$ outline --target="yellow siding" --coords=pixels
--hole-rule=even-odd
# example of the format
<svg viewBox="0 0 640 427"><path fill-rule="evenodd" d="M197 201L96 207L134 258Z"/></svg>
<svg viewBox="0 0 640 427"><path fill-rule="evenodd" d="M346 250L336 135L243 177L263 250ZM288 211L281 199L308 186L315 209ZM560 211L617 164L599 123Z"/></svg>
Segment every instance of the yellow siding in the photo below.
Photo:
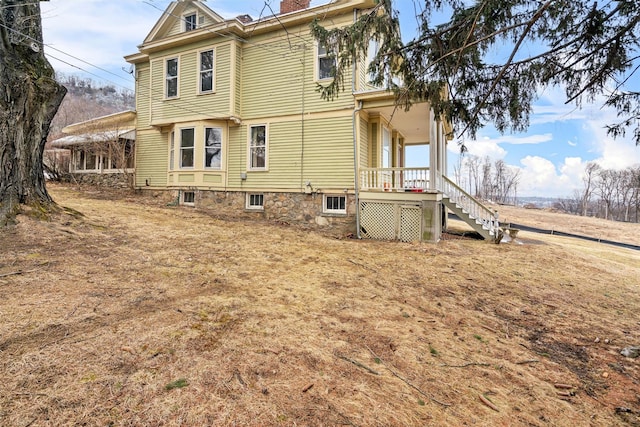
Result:
<svg viewBox="0 0 640 427"><path fill-rule="evenodd" d="M241 173L246 172L247 144L247 130L245 126L238 127L230 127L228 141L229 141L228 158L227 169L228 167L228 184L230 188L241 189L244 187L249 187L240 178Z"/></svg>
<svg viewBox="0 0 640 427"><path fill-rule="evenodd" d="M370 133L369 146L369 162L368 167L379 167L378 148L379 122L375 121L369 124Z"/></svg>
<svg viewBox="0 0 640 427"><path fill-rule="evenodd" d="M149 63L141 64L136 65L137 78L136 87L136 107L138 128L149 126L150 118L150 102L151 98L150 87L150 72Z"/></svg>
<svg viewBox="0 0 640 427"><path fill-rule="evenodd" d="M242 106L241 102L242 100L241 96L242 90L242 56L243 54L242 47L238 45L235 47L236 51L236 56L235 54L236 62L236 72L234 86L235 84L235 102L233 114L236 115L241 115Z"/></svg>
<svg viewBox="0 0 640 427"><path fill-rule="evenodd" d="M342 118L338 118L311 120L305 122L304 171L303 181L311 181L313 188L323 190L353 188L353 169L354 165L352 116L350 114Z"/></svg>
<svg viewBox="0 0 640 427"><path fill-rule="evenodd" d="M369 124L365 119L361 117L360 122L359 149L359 167L368 167L369 149Z"/></svg>
<svg viewBox="0 0 640 427"><path fill-rule="evenodd" d="M167 185L167 172L168 158L167 135L156 131L138 131L136 137L136 186L143 187L147 186L154 187L163 187Z"/></svg>
<svg viewBox="0 0 640 427"><path fill-rule="evenodd" d="M175 122L197 119L213 119L230 115L230 107L231 87L229 62L231 45L227 43L215 45L209 45L201 43L186 53L174 54L168 52L166 56L152 60L153 108L153 114L152 121L156 123ZM198 55L200 51L209 48L215 48L215 75L214 79L215 91L209 94L198 94L199 77L198 68ZM165 88L164 70L166 59L178 57L179 63L179 88L178 99L164 99Z"/></svg>
<svg viewBox="0 0 640 427"><path fill-rule="evenodd" d="M229 141L230 145L229 156L229 189L276 190L303 191L305 181L311 181L312 187L320 190L353 188L353 147L351 115L339 118L327 118L274 123L268 124L269 139L268 154L268 171L247 171L247 158L248 144L247 137L248 127L230 128ZM245 171L248 179L241 181L240 177Z"/></svg>
<svg viewBox="0 0 640 427"><path fill-rule="evenodd" d="M244 118L250 119L264 116L266 112L270 115L284 115L300 113L304 111L327 111L352 107L353 103L350 93L351 89L351 73L348 71L344 84L346 91L331 103L320 98L315 79L316 57L316 46L313 38L310 34L308 24L295 28L290 28L288 34L283 31L264 37L252 39L250 44L245 44L243 51L242 78L242 113ZM332 21L336 25L350 22L348 16Z"/></svg>

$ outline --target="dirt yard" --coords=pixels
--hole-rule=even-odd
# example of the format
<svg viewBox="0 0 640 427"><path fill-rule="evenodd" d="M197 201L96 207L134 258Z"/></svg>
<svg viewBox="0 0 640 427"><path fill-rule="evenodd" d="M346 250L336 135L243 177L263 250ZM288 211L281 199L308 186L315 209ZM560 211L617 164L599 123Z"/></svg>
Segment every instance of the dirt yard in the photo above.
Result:
<svg viewBox="0 0 640 427"><path fill-rule="evenodd" d="M640 252L571 239L520 232L518 241L499 245L451 236L436 245L339 239L284 224L226 220L189 208L171 207L156 199L127 195L118 198L56 186L49 190L66 212L46 222L21 214L18 225L0 232L0 426L322 426L640 426L640 359L621 356L621 348L640 345ZM602 222L598 227L619 229L619 224ZM511 221L526 223L511 212Z"/></svg>

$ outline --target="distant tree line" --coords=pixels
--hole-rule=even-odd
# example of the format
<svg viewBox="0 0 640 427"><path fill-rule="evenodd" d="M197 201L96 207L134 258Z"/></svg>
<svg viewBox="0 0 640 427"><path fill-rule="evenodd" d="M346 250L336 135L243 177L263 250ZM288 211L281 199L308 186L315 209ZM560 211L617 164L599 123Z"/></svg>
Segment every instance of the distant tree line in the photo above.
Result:
<svg viewBox="0 0 640 427"><path fill-rule="evenodd" d="M520 178L520 170L508 165L502 160L497 160L493 163L489 157L482 158L472 155L468 155L461 157L460 163L455 168L455 178L457 183L466 191L475 198L501 204L515 204L517 199L517 190Z"/></svg>
<svg viewBox="0 0 640 427"><path fill-rule="evenodd" d="M622 170L607 169L600 167L597 163L591 162L586 165L582 181L583 185L581 189L575 190L572 196L561 199L555 204L556 208L572 214L584 216L590 216L619 221L638 223L640 218L640 165L632 166Z"/></svg>

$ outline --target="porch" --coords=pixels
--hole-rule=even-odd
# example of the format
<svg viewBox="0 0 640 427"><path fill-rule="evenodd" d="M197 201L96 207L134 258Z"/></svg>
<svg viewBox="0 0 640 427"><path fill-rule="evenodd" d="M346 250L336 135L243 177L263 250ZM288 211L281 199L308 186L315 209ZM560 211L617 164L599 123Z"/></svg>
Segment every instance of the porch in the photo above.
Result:
<svg viewBox="0 0 640 427"><path fill-rule="evenodd" d="M499 242L502 235L497 213L485 206L444 175L436 176L435 181L430 175L430 168L426 167L414 168L359 168L359 187L360 231L365 237L386 240L417 241L437 241L446 227L448 209L453 212L487 240Z"/></svg>

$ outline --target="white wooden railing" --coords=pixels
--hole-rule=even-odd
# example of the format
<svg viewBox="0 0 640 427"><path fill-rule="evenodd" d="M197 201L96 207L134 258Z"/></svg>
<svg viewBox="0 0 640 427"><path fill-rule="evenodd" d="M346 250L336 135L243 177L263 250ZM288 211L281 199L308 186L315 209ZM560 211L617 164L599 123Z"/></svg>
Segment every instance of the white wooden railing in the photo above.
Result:
<svg viewBox="0 0 640 427"><path fill-rule="evenodd" d="M472 218L479 222L488 230L494 233L494 236L497 236L499 229L499 224L498 213L485 206L470 195L446 176L443 176L438 179L438 190L448 197L453 202L462 208Z"/></svg>
<svg viewBox="0 0 640 427"><path fill-rule="evenodd" d="M360 189L366 191L392 191L399 192L406 191L423 192L430 189L429 180L429 168L360 168Z"/></svg>

